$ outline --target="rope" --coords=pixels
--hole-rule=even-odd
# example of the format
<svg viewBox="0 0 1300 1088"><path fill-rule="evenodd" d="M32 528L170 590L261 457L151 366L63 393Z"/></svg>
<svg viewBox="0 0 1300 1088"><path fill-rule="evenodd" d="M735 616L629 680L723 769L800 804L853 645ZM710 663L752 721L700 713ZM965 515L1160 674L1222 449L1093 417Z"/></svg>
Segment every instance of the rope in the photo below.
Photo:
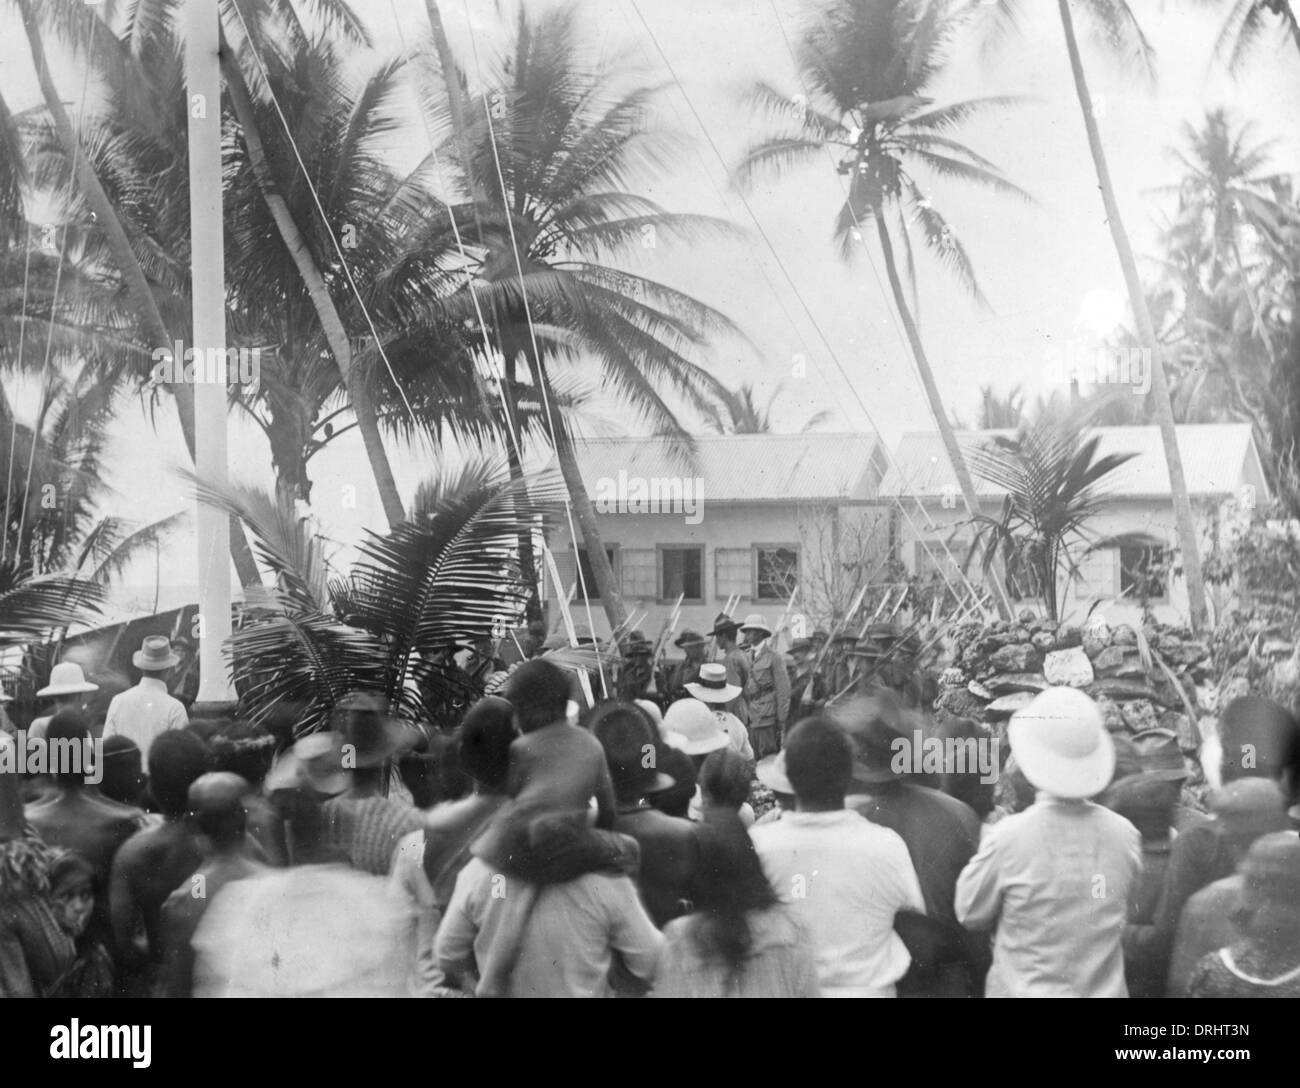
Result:
<svg viewBox="0 0 1300 1088"><path fill-rule="evenodd" d="M484 92L485 113L495 169L501 190L506 221L534 357L537 365L537 378L552 444L558 454L558 438L547 385L544 361L538 344L524 277L521 258L510 207L510 197L501 165L491 110ZM594 639L595 629L590 600L577 550L577 535L573 520L572 505L566 490L564 503L566 518L575 550L575 566L590 630ZM470 27L471 48L479 81L483 82L481 65L474 35L472 18L465 0L465 14ZM609 691L603 662L598 651L597 656L603 695L608 699Z"/></svg>
<svg viewBox="0 0 1300 1088"><path fill-rule="evenodd" d="M51 298L47 338L40 383L42 406L37 418L38 422L33 430L16 543L15 564L20 563L27 510L30 500L30 491L39 436L39 427L48 409L44 399L52 352L52 343L68 235L68 224L64 222L53 291ZM77 119L67 191L70 199L76 184L76 169L80 154L80 145L87 100L89 76L93 63L95 36L91 33L82 87L81 106ZM23 313L26 314L27 290L26 265L30 258L29 247L25 267ZM95 13L88 9L88 17L92 22L96 19ZM48 76L48 57L43 57L45 69ZM24 330L20 330L20 365L22 336ZM8 493L5 502L8 509ZM33 555L33 566L37 558Z"/></svg>
<svg viewBox="0 0 1300 1088"><path fill-rule="evenodd" d="M338 240L330 224L317 190L306 167L270 80L269 74L258 53L256 45L238 4L231 5L243 28L250 52L266 85L271 101L318 212L322 223L340 263L346 279L356 299L387 372L399 394L411 420L413 427L418 427L418 421L411 405L393 369L373 320L357 286Z"/></svg>
<svg viewBox="0 0 1300 1088"><path fill-rule="evenodd" d="M880 430L853 382L849 378L845 369L824 331L745 195L737 191L738 197L763 241L772 255L809 321L815 330L828 355L863 412L870 426L879 436ZM635 0L628 0L673 80L681 91L688 108L720 164L726 169L726 162L680 80L675 70ZM907 511L899 497L890 496L919 539L921 535L918 527ZM890 451L882 441L881 447L888 462L894 467L898 467ZM953 588L942 571L946 586ZM918 501L912 496L914 503L924 512Z"/></svg>
<svg viewBox="0 0 1300 1088"><path fill-rule="evenodd" d="M7 556L7 546L10 517L14 465L18 424L11 405L10 419L11 437L7 467L7 473L3 529L0 533L0 563L4 562ZM18 365L22 365L25 336L31 248L30 225L24 222L24 236L25 250L23 287L17 359ZM21 550L21 534L15 549Z"/></svg>

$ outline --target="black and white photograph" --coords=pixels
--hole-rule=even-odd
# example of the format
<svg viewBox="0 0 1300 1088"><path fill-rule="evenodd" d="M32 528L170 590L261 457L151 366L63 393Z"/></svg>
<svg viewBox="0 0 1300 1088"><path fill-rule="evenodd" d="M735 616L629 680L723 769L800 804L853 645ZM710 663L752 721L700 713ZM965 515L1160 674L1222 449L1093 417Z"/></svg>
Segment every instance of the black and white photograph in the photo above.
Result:
<svg viewBox="0 0 1300 1088"><path fill-rule="evenodd" d="M1103 998L1080 1068L1244 1065L1294 1046L1239 998L1300 998L1300 3L1295 0L0 0L0 997L48 999L24 1048L63 1073L100 1058L143 1071L206 1017L103 998ZM1037 1002L1012 1016L886 1005L875 1029L925 1048L927 1022L971 1041L1054 1018ZM375 1031L420 1031L418 1011L366 1004L355 1012Z"/></svg>

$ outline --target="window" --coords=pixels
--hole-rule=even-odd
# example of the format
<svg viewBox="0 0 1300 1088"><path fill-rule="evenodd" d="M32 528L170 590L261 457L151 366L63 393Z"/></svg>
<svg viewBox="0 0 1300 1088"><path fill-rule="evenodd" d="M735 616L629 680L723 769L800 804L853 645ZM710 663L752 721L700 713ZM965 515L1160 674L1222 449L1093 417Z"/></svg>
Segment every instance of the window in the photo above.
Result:
<svg viewBox="0 0 1300 1088"><path fill-rule="evenodd" d="M756 546L754 550L755 574L755 597L759 600L773 600L788 601L796 586L799 578L799 559L798 548L794 546Z"/></svg>
<svg viewBox="0 0 1300 1088"><path fill-rule="evenodd" d="M752 587L752 556L750 548L715 548L715 576L714 583L716 600L725 601L737 597L742 598L750 598Z"/></svg>
<svg viewBox="0 0 1300 1088"><path fill-rule="evenodd" d="M660 546L658 550L659 556L660 585L659 600L676 602L680 594L685 602L702 602L704 598L703 573L704 546L700 545L684 546Z"/></svg>
<svg viewBox="0 0 1300 1088"><path fill-rule="evenodd" d="M651 548L624 548L619 550L619 560L622 594L630 600L656 598L656 551Z"/></svg>
<svg viewBox="0 0 1300 1088"><path fill-rule="evenodd" d="M578 548L578 554L582 578L578 583L575 599L581 600L585 588L588 599L593 601L600 599L600 594L586 548ZM605 551L610 563L613 568L615 580L618 579L619 566L618 561L618 550L616 545L605 545ZM561 593L567 594L568 586L561 588Z"/></svg>
<svg viewBox="0 0 1300 1088"><path fill-rule="evenodd" d="M1077 596L1110 596L1115 594L1115 579L1116 549L1108 547L1091 549L1076 558L1077 568L1077 576L1072 592Z"/></svg>
<svg viewBox="0 0 1300 1088"><path fill-rule="evenodd" d="M1122 545L1119 549L1120 561L1120 587L1122 596L1138 600L1157 600L1165 598L1168 557L1164 546L1138 543Z"/></svg>

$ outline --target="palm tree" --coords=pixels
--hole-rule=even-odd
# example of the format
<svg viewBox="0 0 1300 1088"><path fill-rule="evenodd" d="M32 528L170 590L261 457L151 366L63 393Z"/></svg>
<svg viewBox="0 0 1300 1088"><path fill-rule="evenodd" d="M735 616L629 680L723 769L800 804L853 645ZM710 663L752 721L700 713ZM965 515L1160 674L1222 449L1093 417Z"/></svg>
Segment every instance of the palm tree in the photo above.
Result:
<svg viewBox="0 0 1300 1088"><path fill-rule="evenodd" d="M1205 589L1201 566L1196 526L1179 449L1168 380L1161 351L1131 246L1118 205L1086 77L1069 0L1058 0L1058 12L1063 28L1071 70L1111 235L1124 277L1141 346L1151 359L1153 408L1161 433L1169 476L1181 556L1188 589L1190 621L1195 630L1204 626L1207 615ZM1126 0L1080 0L1080 7L1086 13L1108 53L1148 82L1154 80L1154 53ZM998 31L1019 22L1020 0L993 0L971 5L971 10L985 13Z"/></svg>
<svg viewBox="0 0 1300 1088"><path fill-rule="evenodd" d="M1076 572L1070 548L1090 542L1085 527L1105 506L1104 478L1136 455L1119 453L1097 458L1099 436L1086 437L1080 421L1047 417L1021 429L1014 438L995 436L987 447L973 449L968 453L974 473L1008 492L999 517L978 514L974 520L977 530L969 555L982 549L986 573L995 555L1004 560L1008 578L1023 595L1041 597L1050 620L1058 620L1062 574Z"/></svg>
<svg viewBox="0 0 1300 1088"><path fill-rule="evenodd" d="M924 92L941 73L946 49L958 24L943 4L920 4L912 0L833 0L820 6L795 51L806 95L787 95L762 82L753 89L750 99L780 125L779 132L747 150L735 173L739 182L747 185L762 171L782 171L832 152L849 188L836 221L835 234L843 258L850 258L866 227L874 222L891 290L934 417L970 516L979 512L972 479L957 441L900 277L889 222L893 217L904 245L909 276L915 293L915 270L910 227L919 227L923 243L981 305L987 305L967 253L949 224L923 191L914 169L920 165L939 176L980 186L1026 201L1032 199L988 161L950 135L960 124L983 110L1002 107L1014 100L1003 97L972 99L936 108ZM1011 608L998 588L998 602L1006 617Z"/></svg>
<svg viewBox="0 0 1300 1088"><path fill-rule="evenodd" d="M426 483L417 491L410 519L385 534L371 534L346 579L330 578L320 542L292 508L266 494L248 489L211 490L197 480L200 498L241 518L255 538L260 559L276 574L276 588L250 610L249 619L228 644L243 714L257 722L291 707L299 736L324 726L335 701L350 690L363 687L383 694L395 715L412 720L454 721L456 713L481 693L450 663L453 652L491 638L495 627L521 610L527 595L517 564L516 536L562 494L556 481L531 481L526 492L510 481L500 466L482 460Z"/></svg>
<svg viewBox="0 0 1300 1088"><path fill-rule="evenodd" d="M700 407L721 387L698 363L712 334L741 335L728 318L698 300L614 262L613 257L682 237L735 233L729 225L708 217L672 213L630 190L631 179L649 168L664 169L681 143L651 124L648 113L656 89L620 73L614 64L585 62L574 7L565 5L533 19L521 7L510 49L484 73L479 96L461 104L464 114L440 158L454 163L471 199L451 209L462 237L473 250L460 273L472 282L489 326L486 332L503 361L503 387L517 390L516 368L522 365L547 412L548 428L610 626L621 626L625 612L577 463L570 423L556 409L555 366L582 356L598 363L605 385L686 453L691 442L662 393L668 387ZM436 219L413 244L410 262L424 265L432 278L441 271L420 249L443 255L451 248L450 222ZM445 315L478 324L468 287L440 304Z"/></svg>
<svg viewBox="0 0 1300 1088"><path fill-rule="evenodd" d="M771 415L772 408L783 388L779 384L765 405L760 406L755 399L755 392L752 383L743 383L736 388L724 390L716 402L707 406L705 413L705 424L711 432L721 435L732 434L772 434ZM824 423L831 415L830 410L822 410L810 417L800 429L800 433L807 433Z"/></svg>
<svg viewBox="0 0 1300 1088"><path fill-rule="evenodd" d="M1236 74L1242 69L1247 58L1263 39L1270 35L1286 32L1300 50L1300 19L1291 0L1229 0L1231 8L1223 24L1215 46L1215 58L1228 65L1230 73ZM1199 0L1203 5L1228 6L1223 0Z"/></svg>

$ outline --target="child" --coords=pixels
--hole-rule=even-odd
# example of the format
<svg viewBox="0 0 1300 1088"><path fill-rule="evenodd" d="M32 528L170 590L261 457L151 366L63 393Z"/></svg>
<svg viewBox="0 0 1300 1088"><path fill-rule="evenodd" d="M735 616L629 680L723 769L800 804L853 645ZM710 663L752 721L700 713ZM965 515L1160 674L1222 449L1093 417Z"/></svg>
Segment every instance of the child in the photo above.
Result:
<svg viewBox="0 0 1300 1088"><path fill-rule="evenodd" d="M507 793L515 799L514 812L517 816L547 813L579 812L587 810L594 795L598 806L597 828L611 829L617 810L612 782L601 745L590 732L568 722L569 684L566 672L548 661L536 659L521 664L512 675L504 693L514 709L516 723L522 735L511 743Z"/></svg>
<svg viewBox="0 0 1300 1088"><path fill-rule="evenodd" d="M94 907L94 867L79 854L65 849L53 851L54 859L50 869L51 896L54 903L56 916L62 928L76 942L76 958L53 986L47 997L101 998L113 996L114 982L112 962L108 952L97 938L86 932Z"/></svg>

